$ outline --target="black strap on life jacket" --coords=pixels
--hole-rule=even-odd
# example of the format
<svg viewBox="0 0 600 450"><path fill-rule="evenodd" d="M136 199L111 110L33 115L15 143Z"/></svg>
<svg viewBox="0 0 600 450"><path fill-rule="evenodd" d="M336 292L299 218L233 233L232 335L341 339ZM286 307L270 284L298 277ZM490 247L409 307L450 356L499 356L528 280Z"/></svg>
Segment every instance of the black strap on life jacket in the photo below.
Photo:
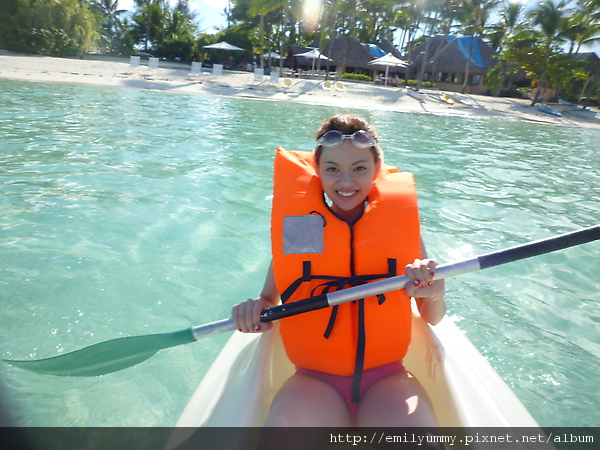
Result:
<svg viewBox="0 0 600 450"><path fill-rule="evenodd" d="M329 280L314 287L311 292L311 296L326 294L332 291L338 291L350 286L358 286L375 280L392 277L397 275L397 260L393 258L388 258L388 273L384 274L360 275L355 275L348 277L344 277L328 275L315 275L311 273L311 261L303 261L303 271L302 276L290 284L290 285L281 295L282 303L286 303L303 282L310 282L314 280ZM352 403L357 403L359 399L360 389L364 367L365 350L366 346L365 315L364 299L357 300L358 310L358 327L357 350L354 374L352 388ZM338 310L338 305L333 306L328 325L324 333L324 337L328 339L332 332L336 321ZM384 294L377 295L379 305L383 304L386 299Z"/></svg>

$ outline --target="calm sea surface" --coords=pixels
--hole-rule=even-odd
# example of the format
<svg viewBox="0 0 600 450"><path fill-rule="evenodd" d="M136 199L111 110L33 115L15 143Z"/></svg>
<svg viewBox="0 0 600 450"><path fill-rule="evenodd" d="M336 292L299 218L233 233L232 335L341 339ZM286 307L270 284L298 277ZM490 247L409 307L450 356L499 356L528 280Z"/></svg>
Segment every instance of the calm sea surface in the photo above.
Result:
<svg viewBox="0 0 600 450"><path fill-rule="evenodd" d="M259 293L268 261L272 161L277 144L291 149L312 150L314 132L321 120L341 110L327 107L136 90L0 81L0 355L5 358L48 357L121 336L170 331L227 317L232 304ZM416 173L424 236L429 252L443 262L451 262L600 223L600 131L486 119L470 119L372 111L358 111L379 127L387 162ZM543 426L600 426L600 242L454 278L447 283L450 314ZM66 378L30 373L2 363L0 367L0 397L17 424L31 426L172 426L228 336L219 336L159 353L136 367L96 378Z"/></svg>

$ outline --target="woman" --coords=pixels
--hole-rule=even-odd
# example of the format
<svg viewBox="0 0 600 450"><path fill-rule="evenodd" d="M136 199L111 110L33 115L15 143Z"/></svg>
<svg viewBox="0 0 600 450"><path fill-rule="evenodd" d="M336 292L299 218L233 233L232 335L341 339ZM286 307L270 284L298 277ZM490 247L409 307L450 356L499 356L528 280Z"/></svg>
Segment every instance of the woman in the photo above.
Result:
<svg viewBox="0 0 600 450"><path fill-rule="evenodd" d="M410 342L410 297L415 297L421 316L430 324L439 323L446 311L443 280L433 281L437 261L428 258L420 236L415 186L412 175L384 164L376 132L364 119L351 115L339 115L327 119L317 133L317 145L314 153L278 151L275 162L274 193L271 233L273 259L260 297L234 306L232 315L239 330L243 332L261 332L272 326L260 322L260 313L264 308L400 274L404 271L412 281L403 291L398 291L288 318L281 320L281 332L287 354L298 369L296 374L286 381L274 400L265 426L381 427L436 426L432 406L418 381L404 369L401 362Z"/></svg>

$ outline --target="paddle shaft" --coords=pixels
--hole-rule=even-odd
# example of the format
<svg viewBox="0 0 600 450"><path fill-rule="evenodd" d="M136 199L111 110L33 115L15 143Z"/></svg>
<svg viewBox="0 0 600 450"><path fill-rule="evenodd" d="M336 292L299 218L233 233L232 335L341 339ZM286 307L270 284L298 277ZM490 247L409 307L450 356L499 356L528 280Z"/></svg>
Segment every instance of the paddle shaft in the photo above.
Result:
<svg viewBox="0 0 600 450"><path fill-rule="evenodd" d="M443 279L543 254L578 245L600 239L600 224L591 227L558 236L537 241L486 254L456 263L438 266L435 273L435 280ZM369 297L396 290L403 289L410 280L407 276L401 275L301 300L265 309L261 314L261 322L267 322L356 300ZM192 334L196 339L235 330L234 320L230 318L192 328Z"/></svg>

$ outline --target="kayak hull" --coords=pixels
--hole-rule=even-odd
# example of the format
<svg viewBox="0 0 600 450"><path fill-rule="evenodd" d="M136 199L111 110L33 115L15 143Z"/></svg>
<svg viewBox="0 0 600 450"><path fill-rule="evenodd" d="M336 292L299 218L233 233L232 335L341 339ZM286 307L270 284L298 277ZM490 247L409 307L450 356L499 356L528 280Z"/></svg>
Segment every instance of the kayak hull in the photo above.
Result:
<svg viewBox="0 0 600 450"><path fill-rule="evenodd" d="M461 331L447 315L437 326L432 327L425 323L413 307L412 342L403 364L421 383L430 397L439 427L538 427L537 423L506 384ZM202 381L178 420L176 427L253 427L262 426L268 414L271 402L284 381L295 372L287 357L276 325L273 330L260 334L246 334L235 332L215 361Z"/></svg>
<svg viewBox="0 0 600 450"><path fill-rule="evenodd" d="M558 117L562 117L564 115L563 114L555 110L550 107L545 106L538 103L537 102L536 107L540 112L541 112Z"/></svg>

